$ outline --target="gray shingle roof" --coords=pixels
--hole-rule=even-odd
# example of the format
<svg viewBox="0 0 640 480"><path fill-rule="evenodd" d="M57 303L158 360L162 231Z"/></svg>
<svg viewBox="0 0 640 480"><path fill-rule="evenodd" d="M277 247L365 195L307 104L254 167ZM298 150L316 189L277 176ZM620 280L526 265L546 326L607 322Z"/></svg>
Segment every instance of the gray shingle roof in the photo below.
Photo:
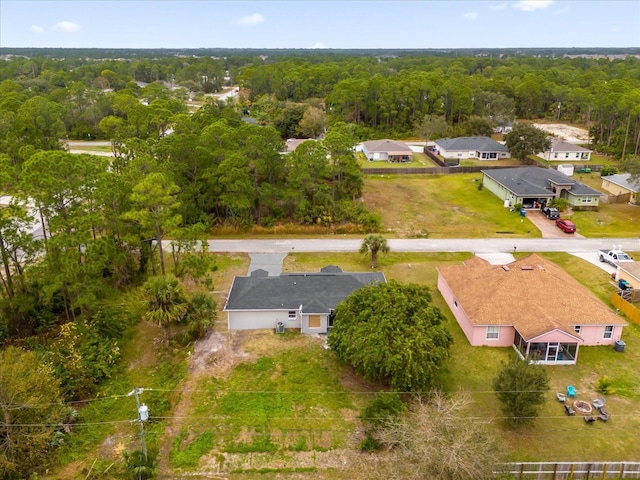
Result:
<svg viewBox="0 0 640 480"><path fill-rule="evenodd" d="M363 142L363 147L369 152L374 152L403 153L413 153L410 147L405 144L404 143L387 139L381 140L375 140Z"/></svg>
<svg viewBox="0 0 640 480"><path fill-rule="evenodd" d="M628 190L636 193L640 192L640 179L635 182L630 182L630 173L625 173L623 174L617 174L605 176L602 177L603 180L607 180Z"/></svg>
<svg viewBox="0 0 640 480"><path fill-rule="evenodd" d="M556 170L537 167L520 167L516 168L508 168L488 170L482 170L483 174L499 183L518 196L549 196L553 195L551 188L553 183L567 185L571 185L570 193L574 195L598 196L602 195L602 193L575 180Z"/></svg>
<svg viewBox="0 0 640 480"><path fill-rule="evenodd" d="M380 272L344 272L336 266L323 268L321 272L307 273L288 273L277 276L251 276L235 277L229 296L225 310L268 310L297 309L302 305L303 313L329 313L341 301L354 291L366 285L373 283L387 283L384 274Z"/></svg>
<svg viewBox="0 0 640 480"><path fill-rule="evenodd" d="M561 139L550 137L550 149L547 151L556 152L592 152L592 150L573 144L567 142Z"/></svg>
<svg viewBox="0 0 640 480"><path fill-rule="evenodd" d="M468 151L491 152L508 152L508 148L504 145L488 137L478 136L473 137L467 137L447 138L435 140L434 143L440 147L440 149L448 151Z"/></svg>

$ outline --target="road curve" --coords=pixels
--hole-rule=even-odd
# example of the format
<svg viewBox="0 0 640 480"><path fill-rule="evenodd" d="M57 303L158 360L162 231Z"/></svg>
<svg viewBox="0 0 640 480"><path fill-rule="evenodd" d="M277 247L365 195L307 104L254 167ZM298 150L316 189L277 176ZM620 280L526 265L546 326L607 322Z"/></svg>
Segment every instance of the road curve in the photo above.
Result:
<svg viewBox="0 0 640 480"><path fill-rule="evenodd" d="M391 251L406 252L456 252L493 253L514 252L514 248L519 252L567 252L574 253L593 252L599 249L606 249L615 246L627 251L640 251L640 238L626 238L622 239L608 238L597 239L591 238L577 238L568 234L566 238L537 238L533 239L519 238L459 239L386 239ZM318 252L357 252L362 244L362 239L337 237L318 239L276 239L272 240L262 239L208 240L209 251L221 253L226 252L265 253Z"/></svg>

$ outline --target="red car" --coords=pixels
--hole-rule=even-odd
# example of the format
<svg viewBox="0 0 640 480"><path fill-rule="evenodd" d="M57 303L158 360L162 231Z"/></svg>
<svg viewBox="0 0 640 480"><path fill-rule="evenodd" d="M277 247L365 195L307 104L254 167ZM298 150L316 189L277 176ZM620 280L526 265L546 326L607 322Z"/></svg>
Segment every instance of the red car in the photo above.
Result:
<svg viewBox="0 0 640 480"><path fill-rule="evenodd" d="M556 225L562 230L566 233L573 233L576 231L576 227L574 223L569 220L565 219L557 219L556 221Z"/></svg>

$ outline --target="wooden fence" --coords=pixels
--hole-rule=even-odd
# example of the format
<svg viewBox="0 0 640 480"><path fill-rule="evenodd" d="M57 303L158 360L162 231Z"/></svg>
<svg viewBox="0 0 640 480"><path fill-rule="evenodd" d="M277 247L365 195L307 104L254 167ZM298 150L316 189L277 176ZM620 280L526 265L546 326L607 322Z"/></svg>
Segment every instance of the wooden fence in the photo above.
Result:
<svg viewBox="0 0 640 480"><path fill-rule="evenodd" d="M505 465L505 471L500 473L505 474L516 480L595 480L640 478L640 462L559 462L555 463L547 462L523 462L521 463L513 463Z"/></svg>
<svg viewBox="0 0 640 480"><path fill-rule="evenodd" d="M636 324L640 325L640 310L631 303L622 298L617 292L613 292L611 296L611 303L618 309L628 318ZM631 298L635 300L636 295L638 295L637 290L634 290L632 293L633 297Z"/></svg>

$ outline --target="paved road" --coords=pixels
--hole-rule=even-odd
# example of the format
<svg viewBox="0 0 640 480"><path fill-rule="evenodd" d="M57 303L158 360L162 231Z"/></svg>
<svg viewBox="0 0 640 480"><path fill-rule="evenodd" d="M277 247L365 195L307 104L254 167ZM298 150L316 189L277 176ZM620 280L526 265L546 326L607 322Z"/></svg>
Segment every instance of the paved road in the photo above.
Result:
<svg viewBox="0 0 640 480"><path fill-rule="evenodd" d="M483 253L508 253L514 251L514 247L519 252L552 252L587 253L616 246L629 251L640 251L640 238L609 239L578 238L567 234L565 238L538 238L534 239L520 238L460 239L386 239L391 251L416 252L462 252ZM277 253L306 252L357 252L361 245L363 239L351 238L342 238L337 236L332 238L316 239L301 239L255 240L251 239L233 240L209 240L209 251L214 252Z"/></svg>

